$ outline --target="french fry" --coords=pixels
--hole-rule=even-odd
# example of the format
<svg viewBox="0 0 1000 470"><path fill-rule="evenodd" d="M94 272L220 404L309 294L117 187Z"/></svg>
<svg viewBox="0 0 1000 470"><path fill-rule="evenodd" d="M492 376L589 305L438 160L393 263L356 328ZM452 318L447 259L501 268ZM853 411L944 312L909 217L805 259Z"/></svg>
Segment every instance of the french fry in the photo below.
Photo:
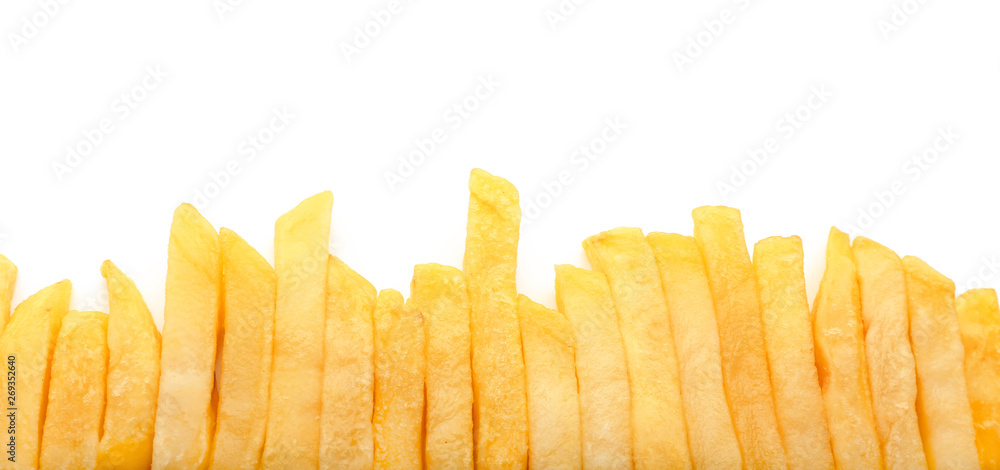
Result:
<svg viewBox="0 0 1000 470"><path fill-rule="evenodd" d="M754 247L753 262L760 293L764 335L776 407L776 415L790 470L821 469L834 469L835 465L815 359L814 341L804 276L802 243L798 236L788 237L771 237L757 242Z"/></svg>
<svg viewBox="0 0 1000 470"><path fill-rule="evenodd" d="M787 462L778 428L763 336L762 315L756 279L745 241L740 213L736 209L719 206L705 206L693 210L694 233L704 258L715 307L721 347L723 376L729 407L742 454L745 468L786 468Z"/></svg>
<svg viewBox="0 0 1000 470"><path fill-rule="evenodd" d="M473 402L471 356L471 333L468 295L463 273L456 268L435 264L422 264L415 267L411 287L411 303L423 316L426 334L426 417L425 460L427 469L473 469L473 425L472 412Z"/></svg>
<svg viewBox="0 0 1000 470"><path fill-rule="evenodd" d="M653 232L646 237L653 251L661 277L679 363L681 393L694 469L742 469L742 456L729 411L723 382L720 345L713 301L704 262L695 238L681 235Z"/></svg>
<svg viewBox="0 0 1000 470"><path fill-rule="evenodd" d="M404 305L402 296L396 291L387 288L379 293L374 313L375 365L374 439L375 453L375 468L389 470L422 469L422 438L424 405L425 337L422 314L410 305Z"/></svg>
<svg viewBox="0 0 1000 470"><path fill-rule="evenodd" d="M463 268L469 293L471 309L475 455L477 467L514 469L526 468L528 459L526 390L520 333L517 315L516 269L518 240L521 215L516 188L507 181L476 168L471 174L469 183L470 193L466 245Z"/></svg>
<svg viewBox="0 0 1000 470"><path fill-rule="evenodd" d="M328 264L324 378L322 407L320 451L320 468L328 470L341 469L367 470L374 467L374 434L372 423L374 400L374 333L373 316L377 292L373 285L335 256L330 256Z"/></svg>
<svg viewBox="0 0 1000 470"><path fill-rule="evenodd" d="M916 409L917 386L915 364L909 341L909 322L906 305L906 285L903 267L899 256L888 248L865 237L858 237L853 241L852 252L856 266L865 336L864 340L872 397L872 405L885 465L889 469L921 469L927 466L920 434Z"/></svg>
<svg viewBox="0 0 1000 470"><path fill-rule="evenodd" d="M690 469L692 464L688 446L681 393L677 358L659 273L652 250L640 229L622 227L590 237L583 243L586 254L594 268L606 274L618 316L625 347L631 394L631 419L633 434L633 456L636 468L669 468Z"/></svg>
<svg viewBox="0 0 1000 470"><path fill-rule="evenodd" d="M92 469L95 465L105 403L105 393L108 358L107 333L108 315L100 312L81 312L71 311L63 319L53 355L47 409L43 426L40 468L63 469Z"/></svg>
<svg viewBox="0 0 1000 470"><path fill-rule="evenodd" d="M262 460L264 469L318 469L322 387L323 381L327 273L329 255L328 251L333 195L327 191L310 197L279 218L275 225L275 265L277 285L273 361L266 436Z"/></svg>
<svg viewBox="0 0 1000 470"><path fill-rule="evenodd" d="M24 301L16 308L0 338L0 355L6 363L8 387L13 379L16 388L14 396L8 392L6 403L8 417L12 418L13 432L8 426L8 436L4 440L6 453L0 463L0 470L31 469L38 468L41 440L49 386L51 360L61 323L68 310L72 287L69 281L64 280L41 290Z"/></svg>
<svg viewBox="0 0 1000 470"><path fill-rule="evenodd" d="M217 418L211 467L217 469L239 469L259 467L265 434L271 370L273 326L276 291L274 270L266 260L244 240L231 230L222 228L219 236L222 256L224 311L224 346L221 350L221 372Z"/></svg>
<svg viewBox="0 0 1000 470"><path fill-rule="evenodd" d="M9 259L0 254L0 334L8 322L11 306L12 297L17 276L17 268Z"/></svg>
<svg viewBox="0 0 1000 470"><path fill-rule="evenodd" d="M976 444L979 454L979 464L984 469L993 469L1000 468L1000 310L995 289L972 289L956 298L956 307L965 354L964 366L968 392L976 434Z"/></svg>
<svg viewBox="0 0 1000 470"><path fill-rule="evenodd" d="M921 434L929 469L974 469L979 465L974 425L964 372L964 351L955 304L955 284L917 257L905 256L902 261L906 277L907 301L910 323L910 337L916 365L918 391L916 404Z"/></svg>
<svg viewBox="0 0 1000 470"><path fill-rule="evenodd" d="M606 277L600 273L560 264L556 268L556 295L558 308L568 319L573 330L576 369L579 389L583 469L600 470L608 469L629 470L633 468L632 455L632 435L630 419L631 405L626 357L616 312Z"/></svg>
<svg viewBox="0 0 1000 470"><path fill-rule="evenodd" d="M207 467L214 426L213 397L221 294L221 261L219 237L212 225L191 205L183 204L175 211L169 242L159 386L153 445L153 469L192 469Z"/></svg>
<svg viewBox="0 0 1000 470"><path fill-rule="evenodd" d="M103 431L97 454L97 468L131 470L149 469L152 461L154 427L157 405L160 371L161 336L149 310L135 284L110 261L105 261L100 269L107 282L110 309L107 337L109 352Z"/></svg>
<svg viewBox="0 0 1000 470"><path fill-rule="evenodd" d="M529 464L530 468L547 469L582 469L581 448L580 415L572 328L566 318L557 312L532 301L524 295L518 295L518 310L524 353L528 411Z"/></svg>
<svg viewBox="0 0 1000 470"><path fill-rule="evenodd" d="M831 437L832 447L838 468L858 468L875 469L882 468L882 458L872 405L866 360L859 288L848 235L832 227L829 237L826 254L826 267L813 308L814 329L817 365Z"/></svg>

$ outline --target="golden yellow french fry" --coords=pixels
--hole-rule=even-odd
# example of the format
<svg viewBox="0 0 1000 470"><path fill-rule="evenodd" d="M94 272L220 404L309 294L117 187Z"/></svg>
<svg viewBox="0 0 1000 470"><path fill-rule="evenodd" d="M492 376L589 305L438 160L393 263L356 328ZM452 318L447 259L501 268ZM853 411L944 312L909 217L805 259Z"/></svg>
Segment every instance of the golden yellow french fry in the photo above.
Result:
<svg viewBox="0 0 1000 470"><path fill-rule="evenodd" d="M327 303L325 345L325 363L322 407L320 451L320 469L372 469L374 464L374 433L372 423L374 400L374 335L373 316L377 292L373 285L338 258L330 255L328 266Z"/></svg>
<svg viewBox="0 0 1000 470"><path fill-rule="evenodd" d="M995 289L972 289L956 298L956 306L965 354L964 366L967 386L976 434L976 443L979 455L980 466L984 469L993 469L1000 468L1000 310Z"/></svg>
<svg viewBox="0 0 1000 470"><path fill-rule="evenodd" d="M722 375L721 354L714 305L703 259L695 238L682 235L653 232L646 237L653 251L661 277L679 363L681 393L694 469L742 469L742 457L726 398Z"/></svg>
<svg viewBox="0 0 1000 470"><path fill-rule="evenodd" d="M107 335L109 354L103 433L98 449L97 469L139 470L150 468L152 458L154 427L157 405L160 371L161 336L149 310L135 284L110 261L105 261L100 269L107 282L110 310Z"/></svg>
<svg viewBox="0 0 1000 470"><path fill-rule="evenodd" d="M64 280L41 290L23 301L15 310L0 338L0 355L6 363L8 392L6 396L7 436L4 440L4 455L0 463L0 469L38 469L41 439L49 386L51 360L61 323L68 310L72 287L70 281ZM9 388L13 386L15 390L12 395Z"/></svg>
<svg viewBox="0 0 1000 470"><path fill-rule="evenodd" d="M814 329L817 365L831 437L832 447L838 468L879 469L883 464L872 404L866 360L859 288L848 235L832 227L830 232L826 253L826 267L813 308Z"/></svg>
<svg viewBox="0 0 1000 470"><path fill-rule="evenodd" d="M756 243L753 252L753 263L759 287L765 340L778 422L790 469L795 470L835 468L821 390L815 360L814 342L804 275L802 242L798 236L767 238Z"/></svg>
<svg viewBox="0 0 1000 470"><path fill-rule="evenodd" d="M207 466L214 425L214 413L212 408L221 294L221 253L218 233L191 204L183 204L175 211L169 242L159 386L153 450L152 469L193 469Z"/></svg>
<svg viewBox="0 0 1000 470"><path fill-rule="evenodd" d="M575 360L579 390L583 469L600 470L608 469L629 470L633 468L632 455L631 404L626 356L616 312L605 274L560 264L556 269L556 295L558 308L568 319L572 327L575 346Z"/></svg>
<svg viewBox="0 0 1000 470"><path fill-rule="evenodd" d="M517 313L516 270L518 240L521 215L516 188L507 181L476 168L471 174L469 183L470 193L464 266L471 307L473 388L474 394L475 459L477 467L514 469L527 467L527 415L523 357Z"/></svg>
<svg viewBox="0 0 1000 470"><path fill-rule="evenodd" d="M108 358L107 333L108 315L100 312L81 312L71 311L63 319L53 355L47 408L43 429L40 468L63 469L93 469L95 465L105 403L105 393Z"/></svg>
<svg viewBox="0 0 1000 470"><path fill-rule="evenodd" d="M473 423L472 414L473 400L472 383L470 309L468 295L463 273L456 268L435 264L416 265L411 285L411 303L423 316L426 334L426 417L425 460L427 469L473 469Z"/></svg>
<svg viewBox="0 0 1000 470"><path fill-rule="evenodd" d="M0 334L8 322L11 306L12 297L17 276L17 268L9 259L0 254Z"/></svg>
<svg viewBox="0 0 1000 470"><path fill-rule="evenodd" d="M387 288L379 293L374 313L375 363L374 441L375 449L375 468L389 470L422 469L422 436L424 407L425 339L423 319L419 311L409 305L404 305L401 293Z"/></svg>
<svg viewBox="0 0 1000 470"><path fill-rule="evenodd" d="M918 392L916 401L920 428L929 469L956 469L977 468L979 461L976 447L974 425L964 372L964 351L955 304L955 284L916 256L905 256L902 261L906 277L907 301L910 323L910 338L916 365Z"/></svg>
<svg viewBox="0 0 1000 470"><path fill-rule="evenodd" d="M909 340L909 322L906 304L906 285L903 267L899 256L888 248L865 237L858 237L853 241L852 252L857 271L865 336L864 340L872 397L872 405L885 465L889 469L921 469L927 466L920 434L916 409L917 386L915 364Z"/></svg>
<svg viewBox="0 0 1000 470"><path fill-rule="evenodd" d="M532 301L521 294L518 298L518 309L524 353L527 393L529 434L529 464L530 468L582 469L581 448L580 414L575 363L573 332L568 320L561 314Z"/></svg>
<svg viewBox="0 0 1000 470"><path fill-rule="evenodd" d="M211 467L215 469L241 469L258 467L265 437L272 358L272 340L276 291L274 270L258 252L232 230L222 228L219 236L222 256L224 311L224 346L221 350L221 374L219 387L218 408Z"/></svg>
<svg viewBox="0 0 1000 470"><path fill-rule="evenodd" d="M273 362L266 437L262 460L264 469L318 469L321 404L323 379L327 273L328 269L330 224L333 199L332 193L326 191L310 197L279 218L275 225L275 265L277 284Z"/></svg>
<svg viewBox="0 0 1000 470"><path fill-rule="evenodd" d="M684 418L677 358L660 277L653 252L640 229L622 227L589 237L583 245L592 266L606 275L619 319L627 358L631 395L634 464L639 468L673 468L688 469L692 466Z"/></svg>
<svg viewBox="0 0 1000 470"><path fill-rule="evenodd" d="M746 468L786 468L787 462L778 428L763 335L762 315L756 278L745 242L740 212L732 208L720 206L703 206L693 211L695 237L702 251L715 307L722 357L722 367L727 399Z"/></svg>

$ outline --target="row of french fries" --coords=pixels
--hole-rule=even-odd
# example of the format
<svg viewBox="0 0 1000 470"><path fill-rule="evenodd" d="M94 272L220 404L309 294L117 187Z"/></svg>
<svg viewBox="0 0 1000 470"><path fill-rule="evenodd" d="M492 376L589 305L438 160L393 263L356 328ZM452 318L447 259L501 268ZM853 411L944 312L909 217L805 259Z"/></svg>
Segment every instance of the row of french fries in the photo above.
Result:
<svg viewBox="0 0 1000 470"><path fill-rule="evenodd" d="M694 210L694 237L619 228L590 237L582 244L594 270L556 266L557 311L517 294L515 278L520 216L517 190L507 181L476 169L472 173L464 268L431 264L416 265L408 300L392 288L380 291L328 251L332 198L328 191L305 200L275 223L275 268L231 229L216 230L189 204L177 208L171 228L162 338L136 285L109 260L100 270L107 281L110 313L69 311L71 284L64 280L27 298L7 320L16 267L0 255L0 354L7 363L8 439L0 469L197 469L472 469L651 469L1000 469L1000 310L993 289L974 289L955 299L955 284L916 257L903 257L871 240L831 230L824 275L811 312L805 289L802 246L799 237L771 237L757 243L750 258L737 209L705 206Z"/></svg>

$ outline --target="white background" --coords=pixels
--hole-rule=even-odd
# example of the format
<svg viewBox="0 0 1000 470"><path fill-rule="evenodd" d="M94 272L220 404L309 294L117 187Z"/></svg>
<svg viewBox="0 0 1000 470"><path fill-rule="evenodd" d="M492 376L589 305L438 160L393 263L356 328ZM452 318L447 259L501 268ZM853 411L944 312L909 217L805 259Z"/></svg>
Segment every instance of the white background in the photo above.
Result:
<svg viewBox="0 0 1000 470"><path fill-rule="evenodd" d="M0 250L21 267L15 302L62 277L75 281L74 308L107 308L98 266L110 258L137 281L159 323L162 319L167 239L173 208L194 199L231 160L241 167L202 211L215 225L235 229L271 259L274 219L312 193L331 188L335 196L331 249L379 287L407 291L414 263L462 264L469 169L479 166L514 182L524 201L545 199L543 184L567 170L574 180L522 230L518 283L520 291L553 306L553 264L586 264L579 242L591 234L622 225L690 234L690 210L700 205L725 203L742 209L749 243L773 234L803 236L811 296L822 272L825 237L830 226L859 225L860 211L878 215L861 231L902 253L919 255L960 284L1000 285L991 259L1000 253L997 195L1000 63L997 1L964 0L803 2L794 0L683 2L591 0L570 8L553 29L548 11L559 8L558 0L487 2L451 0L402 0L383 28L367 24L390 5L385 0L335 3L247 0L220 15L214 0L170 2L70 1L52 8L52 0L9 0L0 8ZM439 127L447 138L393 191L384 176ZM606 119L618 118L628 128L584 171L572 152L600 135ZM285 107L296 117L250 162L237 150L267 125L273 110ZM735 192L724 197L718 186L770 137L779 147ZM814 86L834 93L789 139L780 120L806 103ZM958 140L916 176L910 159L922 153L949 125ZM68 163L66 147L79 145L104 118L114 126L88 156ZM478 108L456 129L444 112L467 99ZM153 90L133 90L157 66L167 75ZM471 99L479 79L500 83L485 100ZM146 98L123 117L121 94L135 93ZM344 46L364 43L356 28L378 32L347 59ZM895 180L903 193L886 204L872 194L890 189ZM67 164L70 173L57 173L55 163ZM692 60L678 68L680 54Z"/></svg>

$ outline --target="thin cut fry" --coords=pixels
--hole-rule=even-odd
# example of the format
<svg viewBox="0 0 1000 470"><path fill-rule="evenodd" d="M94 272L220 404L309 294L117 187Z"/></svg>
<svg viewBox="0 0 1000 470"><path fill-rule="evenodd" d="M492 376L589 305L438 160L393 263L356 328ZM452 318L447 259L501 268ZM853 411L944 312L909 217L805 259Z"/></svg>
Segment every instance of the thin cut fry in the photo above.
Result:
<svg viewBox="0 0 1000 470"><path fill-rule="evenodd" d="M340 469L366 470L374 467L374 434L372 423L374 400L374 333L373 316L377 292L373 285L335 256L330 256L328 266L327 303L325 345L325 361L320 449L320 468L329 470Z"/></svg>
<svg viewBox="0 0 1000 470"><path fill-rule="evenodd" d="M691 455L695 469L742 469L742 457L727 403L723 381L719 338L713 301L702 255L694 238L681 235L655 232L646 236L652 248L661 277L679 362L680 382Z"/></svg>
<svg viewBox="0 0 1000 470"><path fill-rule="evenodd" d="M973 469L979 465L974 425L964 372L964 351L955 304L955 287L953 282L916 257L906 256L902 261L906 277L908 312L910 320L911 340L916 365L918 390L917 407L920 428L929 469Z"/></svg>
<svg viewBox="0 0 1000 470"><path fill-rule="evenodd" d="M820 469L834 469L834 460L815 360L814 342L804 276L802 243L798 236L788 237L771 237L757 242L754 247L753 262L759 286L765 342L767 350L779 429L791 470Z"/></svg>
<svg viewBox="0 0 1000 470"><path fill-rule="evenodd" d="M218 233L191 204L182 204L175 212L170 235L161 358L161 370L153 449L153 469L193 469L207 466L214 425L214 413L212 408L221 294L221 257Z"/></svg>
<svg viewBox="0 0 1000 470"><path fill-rule="evenodd" d="M17 276L17 268L9 259L0 254L0 334L8 322L11 306L12 297Z"/></svg>
<svg viewBox="0 0 1000 470"><path fill-rule="evenodd" d="M632 455L631 405L626 357L615 308L606 278L603 274L566 265L558 265L556 269L556 293L558 308L570 321L576 346L575 357L580 403L583 469L592 470L616 469L629 470L633 468Z"/></svg>
<svg viewBox="0 0 1000 470"><path fill-rule="evenodd" d="M507 181L479 169L474 169L469 180L470 195L464 268L471 306L473 386L474 394L475 459L477 467L514 469L526 468L528 460L526 390L519 324L517 319L516 266L521 213L516 188Z"/></svg>
<svg viewBox="0 0 1000 470"><path fill-rule="evenodd" d="M641 230L637 228L618 228L588 238L584 243L584 248L592 265L606 275L618 315L626 352L631 392L634 461L637 468L671 468L690 469L692 464L688 446L681 395L677 358L659 273L653 253Z"/></svg>
<svg viewBox="0 0 1000 470"><path fill-rule="evenodd" d="M920 434L916 410L917 383L914 358L909 342L909 323L906 304L906 285L903 267L899 256L888 248L865 237L858 237L853 241L852 251L857 270L865 337L865 350L872 394L872 404L886 469L921 469L927 466Z"/></svg>
<svg viewBox="0 0 1000 470"><path fill-rule="evenodd" d="M472 409L473 405L469 300L463 273L456 268L435 264L422 264L415 267L411 288L411 303L424 317L426 333L426 388L427 398L425 456L427 469L473 469L473 428Z"/></svg>
<svg viewBox="0 0 1000 470"><path fill-rule="evenodd" d="M532 301L521 294L518 298L518 309L524 352L528 402L529 446L529 464L531 468L546 469L582 469L581 453L580 409L574 360L574 346L572 329L567 319L559 313Z"/></svg>
<svg viewBox="0 0 1000 470"><path fill-rule="evenodd" d="M722 358L723 376L730 410L741 449L745 468L786 468L787 463L778 428L763 335L762 316L757 284L744 237L740 213L736 209L719 206L703 206L693 211L695 237L701 249L705 262L717 316Z"/></svg>
<svg viewBox="0 0 1000 470"><path fill-rule="evenodd" d="M956 305L965 353L965 374L976 434L976 442L981 467L985 469L1000 468L1000 310L995 289L973 289L956 298Z"/></svg>

